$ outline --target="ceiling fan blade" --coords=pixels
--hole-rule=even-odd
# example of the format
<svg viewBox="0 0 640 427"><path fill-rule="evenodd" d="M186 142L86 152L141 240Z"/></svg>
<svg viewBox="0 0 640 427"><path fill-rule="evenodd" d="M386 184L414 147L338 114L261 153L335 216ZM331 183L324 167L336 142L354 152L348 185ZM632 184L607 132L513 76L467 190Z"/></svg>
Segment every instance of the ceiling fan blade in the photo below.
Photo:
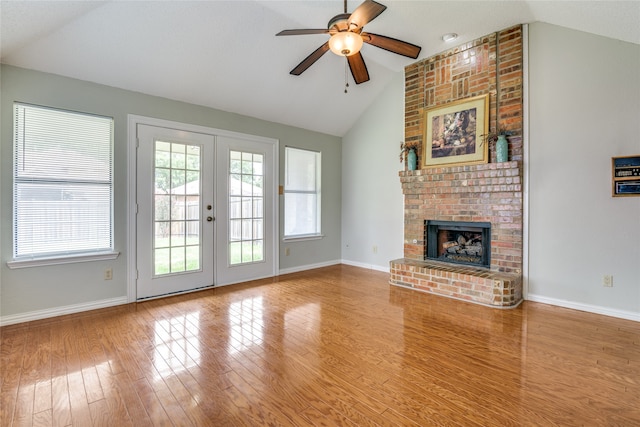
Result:
<svg viewBox="0 0 640 427"><path fill-rule="evenodd" d="M358 53L347 57L347 58L352 75L356 84L364 83L370 80L366 65L360 52Z"/></svg>
<svg viewBox="0 0 640 427"><path fill-rule="evenodd" d="M289 30L284 30L276 34L276 36L302 35L315 34L328 34L330 30L326 29L291 29Z"/></svg>
<svg viewBox="0 0 640 427"><path fill-rule="evenodd" d="M361 35L364 42L391 52L411 58L416 59L421 51L421 47L413 44L392 38L371 33L363 33Z"/></svg>
<svg viewBox="0 0 640 427"><path fill-rule="evenodd" d="M353 24L360 28L365 26L369 22L370 22L382 13L387 7L372 0L366 0L352 12L349 18L349 28Z"/></svg>
<svg viewBox="0 0 640 427"><path fill-rule="evenodd" d="M299 75L301 74L312 65L323 55L329 50L329 43L327 42L321 46L313 52L292 70L291 69L290 74L295 75Z"/></svg>

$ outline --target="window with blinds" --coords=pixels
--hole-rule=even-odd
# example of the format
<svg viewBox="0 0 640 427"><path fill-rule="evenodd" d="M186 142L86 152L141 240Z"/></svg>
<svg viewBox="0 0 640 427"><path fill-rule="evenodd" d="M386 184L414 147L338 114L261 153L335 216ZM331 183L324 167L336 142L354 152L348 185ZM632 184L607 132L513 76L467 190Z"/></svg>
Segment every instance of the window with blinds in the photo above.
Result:
<svg viewBox="0 0 640 427"><path fill-rule="evenodd" d="M320 210L321 206L320 192L321 188L321 153L307 150L285 147L285 177L284 196L285 200L284 233L284 238L298 238L319 236L321 232Z"/></svg>
<svg viewBox="0 0 640 427"><path fill-rule="evenodd" d="M71 257L113 251L113 132L114 126L112 118L23 104L14 103L14 162L13 215L14 261L56 257Z"/></svg>

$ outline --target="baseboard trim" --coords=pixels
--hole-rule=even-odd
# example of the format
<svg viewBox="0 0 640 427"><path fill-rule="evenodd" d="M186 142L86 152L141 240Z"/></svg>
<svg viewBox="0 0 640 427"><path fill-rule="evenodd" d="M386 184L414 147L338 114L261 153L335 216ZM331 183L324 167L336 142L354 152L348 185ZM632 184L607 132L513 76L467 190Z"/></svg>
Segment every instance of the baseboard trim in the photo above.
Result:
<svg viewBox="0 0 640 427"><path fill-rule="evenodd" d="M331 266L341 264L341 260L333 260L325 262L321 263L311 264L295 267L290 268L280 269L278 274L281 275L299 272L313 269Z"/></svg>
<svg viewBox="0 0 640 427"><path fill-rule="evenodd" d="M606 307L599 306L552 298L529 293L526 298L526 300L536 302L578 310L618 318L640 322L640 313L623 310L619 310Z"/></svg>
<svg viewBox="0 0 640 427"><path fill-rule="evenodd" d="M389 273L390 273L390 267L388 266L384 267L376 265L369 264L346 260L342 260L341 263L347 265L363 268L382 272Z"/></svg>
<svg viewBox="0 0 640 427"><path fill-rule="evenodd" d="M93 310L103 308L126 304L129 302L126 296L120 297L71 305L35 311L0 317L0 326L4 326L54 317Z"/></svg>

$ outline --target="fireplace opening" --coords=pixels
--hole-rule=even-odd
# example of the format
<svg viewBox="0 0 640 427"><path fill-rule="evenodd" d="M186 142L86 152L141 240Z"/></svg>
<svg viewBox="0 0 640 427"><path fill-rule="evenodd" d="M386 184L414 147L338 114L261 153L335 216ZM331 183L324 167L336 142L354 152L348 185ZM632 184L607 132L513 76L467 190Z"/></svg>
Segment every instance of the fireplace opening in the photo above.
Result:
<svg viewBox="0 0 640 427"><path fill-rule="evenodd" d="M425 220L425 259L429 259L459 264L469 265L490 268L490 260L491 224L487 222L466 222Z"/></svg>

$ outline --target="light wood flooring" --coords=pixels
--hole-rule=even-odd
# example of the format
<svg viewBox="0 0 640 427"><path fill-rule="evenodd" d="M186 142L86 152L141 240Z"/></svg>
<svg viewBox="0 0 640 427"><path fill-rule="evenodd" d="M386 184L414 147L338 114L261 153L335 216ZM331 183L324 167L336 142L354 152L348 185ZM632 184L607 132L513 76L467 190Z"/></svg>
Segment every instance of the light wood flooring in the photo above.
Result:
<svg viewBox="0 0 640 427"><path fill-rule="evenodd" d="M513 310L494 309L391 286L388 274L342 265L322 269L168 298L0 328L0 410L1 426L261 426L265 425L392 426L640 426L640 323L528 302Z"/></svg>

